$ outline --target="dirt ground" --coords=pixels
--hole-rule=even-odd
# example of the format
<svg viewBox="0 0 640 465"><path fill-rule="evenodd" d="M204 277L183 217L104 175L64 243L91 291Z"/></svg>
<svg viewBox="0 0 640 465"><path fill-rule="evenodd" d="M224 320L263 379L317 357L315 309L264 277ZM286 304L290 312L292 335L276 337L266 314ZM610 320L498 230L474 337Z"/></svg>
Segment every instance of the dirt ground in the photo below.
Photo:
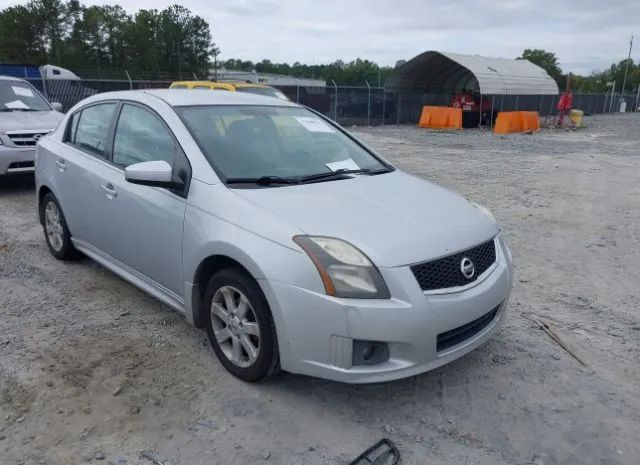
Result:
<svg viewBox="0 0 640 465"><path fill-rule="evenodd" d="M0 464L152 464L138 454L146 449L166 465L233 464L345 464L378 439L389 436L399 446L403 464L463 465L639 464L640 453L640 114L586 118L586 127L576 132L547 130L534 135L499 136L474 130L451 133L396 126L352 131L402 169L451 188L490 208L496 215L513 250L517 274L507 322L495 338L481 348L451 364L420 376L388 384L352 386L287 374L263 384L245 384L226 373L209 348L204 332L191 328L182 317L86 258L76 263L59 263L48 253L36 214L32 177L0 180ZM531 322L537 315L546 319L589 366L584 368Z"/></svg>

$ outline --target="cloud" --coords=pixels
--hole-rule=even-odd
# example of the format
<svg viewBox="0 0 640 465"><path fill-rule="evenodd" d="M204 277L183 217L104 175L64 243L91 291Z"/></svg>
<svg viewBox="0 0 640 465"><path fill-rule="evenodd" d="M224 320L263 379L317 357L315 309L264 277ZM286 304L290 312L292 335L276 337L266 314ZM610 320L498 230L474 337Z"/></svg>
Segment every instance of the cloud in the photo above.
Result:
<svg viewBox="0 0 640 465"><path fill-rule="evenodd" d="M605 68L627 57L629 35L635 31L640 41L640 11L635 0L619 0L604 3L598 0L440 0L118 0L129 13L141 8L162 8L178 2L209 21L215 41L222 50L222 58L239 58L256 61L266 58L279 62L321 63L341 59L348 61L358 57L371 59L381 64L392 65L399 59L409 59L425 50L440 50L461 53L512 58L520 55L525 48L542 48L556 53L564 70L582 73ZM16 4L20 0L0 0L0 7ZM87 4L104 4L107 0L83 0ZM640 59L640 42L633 58Z"/></svg>

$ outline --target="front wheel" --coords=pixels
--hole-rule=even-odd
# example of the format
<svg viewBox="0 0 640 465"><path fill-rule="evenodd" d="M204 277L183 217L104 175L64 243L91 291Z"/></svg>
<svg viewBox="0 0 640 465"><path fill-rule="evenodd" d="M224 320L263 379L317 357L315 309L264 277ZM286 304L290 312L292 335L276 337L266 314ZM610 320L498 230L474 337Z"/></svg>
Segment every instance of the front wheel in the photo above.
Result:
<svg viewBox="0 0 640 465"><path fill-rule="evenodd" d="M44 197L41 204L41 213L46 241L51 254L58 259L63 260L69 260L76 259L79 255L71 241L71 236L58 201L52 193L48 193Z"/></svg>
<svg viewBox="0 0 640 465"><path fill-rule="evenodd" d="M209 312L207 320L207 332L211 345L219 360L228 371L244 381L254 382L263 380L279 372L279 359L277 338L273 321L266 299L258 283L251 276L238 269L223 269L211 278L206 288L204 302Z"/></svg>

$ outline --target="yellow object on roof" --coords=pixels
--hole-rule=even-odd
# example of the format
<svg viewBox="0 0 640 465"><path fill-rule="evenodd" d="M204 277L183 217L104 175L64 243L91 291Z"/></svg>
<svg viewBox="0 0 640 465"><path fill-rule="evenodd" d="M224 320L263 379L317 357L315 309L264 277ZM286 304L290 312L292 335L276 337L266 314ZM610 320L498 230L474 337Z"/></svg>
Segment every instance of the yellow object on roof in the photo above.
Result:
<svg viewBox="0 0 640 465"><path fill-rule="evenodd" d="M243 82L225 82L203 81L175 81L170 86L171 89L192 89L215 90L233 91L257 94L289 100L288 99L285 94L277 89L266 85Z"/></svg>

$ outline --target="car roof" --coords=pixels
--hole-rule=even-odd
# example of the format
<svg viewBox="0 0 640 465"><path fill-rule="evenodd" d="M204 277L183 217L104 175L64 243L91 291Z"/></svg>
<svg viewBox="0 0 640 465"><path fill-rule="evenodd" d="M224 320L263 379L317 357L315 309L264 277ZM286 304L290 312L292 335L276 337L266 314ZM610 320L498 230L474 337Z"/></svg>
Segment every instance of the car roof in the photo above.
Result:
<svg viewBox="0 0 640 465"><path fill-rule="evenodd" d="M293 102L273 97L249 93L231 92L209 92L203 91L199 92L188 89L146 89L144 90L132 90L126 91L108 92L95 95L90 99L94 101L112 99L121 99L125 100L133 96L150 95L161 99L171 106L175 107L182 106L223 105L247 105L300 107L301 106Z"/></svg>

